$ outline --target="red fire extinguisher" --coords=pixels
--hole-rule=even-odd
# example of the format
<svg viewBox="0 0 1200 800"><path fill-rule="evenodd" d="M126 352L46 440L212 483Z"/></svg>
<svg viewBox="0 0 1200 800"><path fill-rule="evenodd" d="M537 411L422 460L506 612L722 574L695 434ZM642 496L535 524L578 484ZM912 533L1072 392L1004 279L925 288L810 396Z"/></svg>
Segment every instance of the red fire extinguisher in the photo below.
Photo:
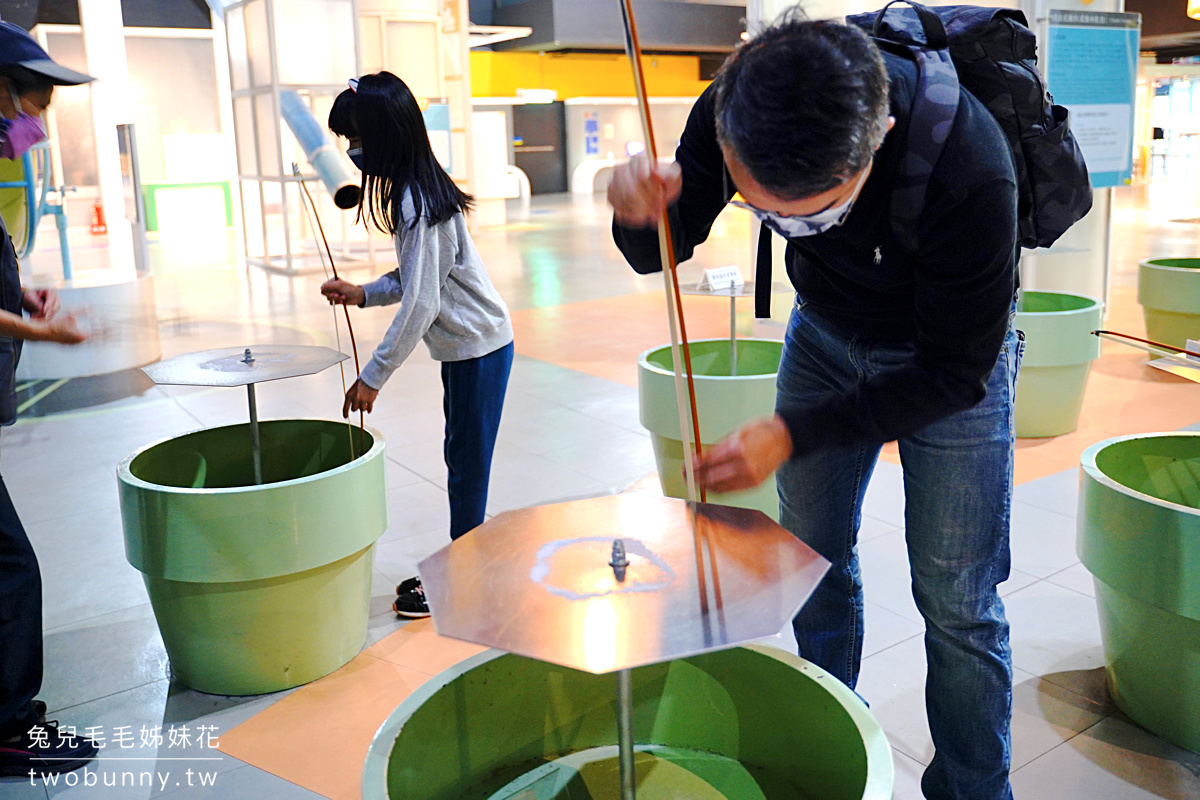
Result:
<svg viewBox="0 0 1200 800"><path fill-rule="evenodd" d="M107 227L103 208L100 202L96 202L93 207L93 218L90 230L91 234L96 235L107 234Z"/></svg>

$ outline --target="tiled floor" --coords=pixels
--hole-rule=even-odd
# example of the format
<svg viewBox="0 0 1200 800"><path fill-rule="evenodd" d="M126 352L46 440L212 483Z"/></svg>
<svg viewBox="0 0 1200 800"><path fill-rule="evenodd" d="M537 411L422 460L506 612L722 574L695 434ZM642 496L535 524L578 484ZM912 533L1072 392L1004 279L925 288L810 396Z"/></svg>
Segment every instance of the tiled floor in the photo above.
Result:
<svg viewBox="0 0 1200 800"><path fill-rule="evenodd" d="M420 348L385 389L369 423L387 435L390 526L377 547L368 650L327 680L278 695L232 699L199 694L169 681L169 666L139 574L125 562L114 476L118 459L147 443L195 428L245 420L244 393L234 390L157 387L95 408L25 419L3 433L3 473L40 556L45 583L46 679L43 695L57 718L80 729L97 725L109 738L100 760L74 780L47 787L24 780L0 780L1 798L247 798L356 797L362 753L376 725L413 687L470 650L437 638L425 623L402 626L388 609L394 584L414 573L417 561L447 543L438 366ZM1020 443L1013 525L1013 576L1003 589L1012 625L1016 674L1013 786L1022 800L1109 800L1200 797L1200 758L1148 734L1112 708L1104 688L1099 632L1090 579L1074 554L1075 468L1083 445L1124 430L1174 429L1200 423L1200 389L1149 371L1137 355L1108 346L1093 379L1081 434ZM659 276L638 277L623 265L608 235L608 216L602 204L556 197L538 201L516 225L479 232L476 243L514 314L519 345L494 468L489 512L625 490L654 470L650 443L638 421L634 357L666 339ZM867 632L861 691L895 748L896 799L919 799L919 776L933 752L924 716L922 626L909 592L905 561L900 468L884 458L870 487L860 545L867 592ZM233 266L226 248L179 252L164 244L153 251L164 355L255 342L334 343L331 313L316 294L320 276L285 278ZM1115 215L1113 320L1138 327L1132 276L1138 257L1195 254L1200 228L1166 222L1198 204L1191 181L1121 189ZM259 387L261 416L334 416L340 406L341 383L336 369L319 375ZM747 262L746 219L736 210L716 224L711 242L683 272L693 277L704 267ZM724 303L691 297L686 306L694 338L721 335L729 321ZM385 309L354 313L360 347L367 350L391 320ZM738 318L742 333L779 337L780 322L754 323L748 304ZM202 728L225 737L232 755L197 747ZM82 242L77 265L103 260L103 251ZM55 262L52 251L33 259L34 271L49 272ZM134 786L144 771L154 775L155 785ZM169 741L185 725L193 741Z"/></svg>

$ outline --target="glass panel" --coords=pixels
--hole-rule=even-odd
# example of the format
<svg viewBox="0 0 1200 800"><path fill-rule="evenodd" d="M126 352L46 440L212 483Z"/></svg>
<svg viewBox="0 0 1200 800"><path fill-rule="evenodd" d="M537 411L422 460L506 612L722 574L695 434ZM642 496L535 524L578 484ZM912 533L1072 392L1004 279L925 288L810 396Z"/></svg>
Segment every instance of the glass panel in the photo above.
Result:
<svg viewBox="0 0 1200 800"><path fill-rule="evenodd" d="M262 176L280 176L280 137L279 130L280 120L275 110L274 98L269 94L261 94L254 97L257 126L258 151L260 158L259 170Z"/></svg>
<svg viewBox="0 0 1200 800"><path fill-rule="evenodd" d="M356 74L354 51L355 19L351 0L288 0L285 7L277 3L275 7L276 43L278 54L280 82L284 84L314 85L342 83ZM320 39L314 39L313 31L320 31Z"/></svg>
<svg viewBox="0 0 1200 800"><path fill-rule="evenodd" d="M390 21L386 27L386 61L389 69L406 82L415 96L419 98L442 97L439 72L433 65L439 64L439 38L436 22Z"/></svg>
<svg viewBox="0 0 1200 800"><path fill-rule="evenodd" d="M234 121L239 172L244 175L253 175L258 174L258 168L257 155L255 149L254 126L252 98L248 97L242 97L233 100Z"/></svg>
<svg viewBox="0 0 1200 800"><path fill-rule="evenodd" d="M250 87L250 74L244 14L241 7L228 12L225 18L227 42L230 61L231 84L234 90L240 90Z"/></svg>
<svg viewBox="0 0 1200 800"><path fill-rule="evenodd" d="M265 0L255 0L245 6L246 24L246 35L248 46L248 52L253 82L255 86L269 86L271 82L272 68L266 6Z"/></svg>

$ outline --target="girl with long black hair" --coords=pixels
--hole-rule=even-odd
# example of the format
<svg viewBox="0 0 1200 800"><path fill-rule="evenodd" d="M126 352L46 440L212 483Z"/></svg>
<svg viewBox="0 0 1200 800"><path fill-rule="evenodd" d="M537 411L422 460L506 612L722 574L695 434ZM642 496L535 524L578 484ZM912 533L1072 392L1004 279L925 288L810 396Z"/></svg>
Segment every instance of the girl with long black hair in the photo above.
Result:
<svg viewBox="0 0 1200 800"><path fill-rule="evenodd" d="M343 414L359 410L371 411L382 386L422 339L440 366L444 391L445 434L444 455L447 466L452 540L484 522L491 462L513 355L513 335L507 308L490 281L469 234L464 215L472 206L472 197L460 190L434 157L418 102L402 79L386 71L357 78L334 101L327 124L334 133L349 140L348 154L363 173L358 219L394 237L398 268L363 286L332 278L320 288L330 303L352 304L362 307L400 303L395 319L344 399ZM419 578L411 578L398 585L394 611L407 618L429 615Z"/></svg>

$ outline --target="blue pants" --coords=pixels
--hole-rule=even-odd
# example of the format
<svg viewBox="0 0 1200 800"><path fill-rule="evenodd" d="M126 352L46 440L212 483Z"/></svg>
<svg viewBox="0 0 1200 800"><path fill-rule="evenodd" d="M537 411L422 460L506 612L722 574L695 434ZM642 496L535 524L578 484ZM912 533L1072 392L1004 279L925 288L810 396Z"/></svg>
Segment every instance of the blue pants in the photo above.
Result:
<svg viewBox="0 0 1200 800"><path fill-rule="evenodd" d="M451 519L450 530L452 540L458 538L481 524L485 518L491 462L501 417L506 389L513 359L513 346L512 342L482 357L442 363L441 372L444 391L443 405L445 418L444 458L448 469L448 489Z"/></svg>
<svg viewBox="0 0 1200 800"><path fill-rule="evenodd" d="M1010 737L1012 674L1009 629L997 588L1010 574L1009 524L1013 468L1015 382L1023 345L1012 324L981 404L942 420L898 441L904 474L906 536L914 597L926 624L925 643L928 665L925 701L936 753L921 782L929 800L1009 800ZM856 542L865 490L880 450L879 445L826 449L788 461L777 473L782 525L832 562L832 567L793 623L800 654L853 688L859 675L863 630L863 597ZM871 342L837 329L801 304L791 316L778 377L779 403L802 403L829 391L843 391L912 357L911 344Z"/></svg>
<svg viewBox="0 0 1200 800"><path fill-rule="evenodd" d="M37 559L2 479L0 477L0 739L22 734L38 719L31 702L40 690L43 676L42 601L40 572Z"/></svg>

